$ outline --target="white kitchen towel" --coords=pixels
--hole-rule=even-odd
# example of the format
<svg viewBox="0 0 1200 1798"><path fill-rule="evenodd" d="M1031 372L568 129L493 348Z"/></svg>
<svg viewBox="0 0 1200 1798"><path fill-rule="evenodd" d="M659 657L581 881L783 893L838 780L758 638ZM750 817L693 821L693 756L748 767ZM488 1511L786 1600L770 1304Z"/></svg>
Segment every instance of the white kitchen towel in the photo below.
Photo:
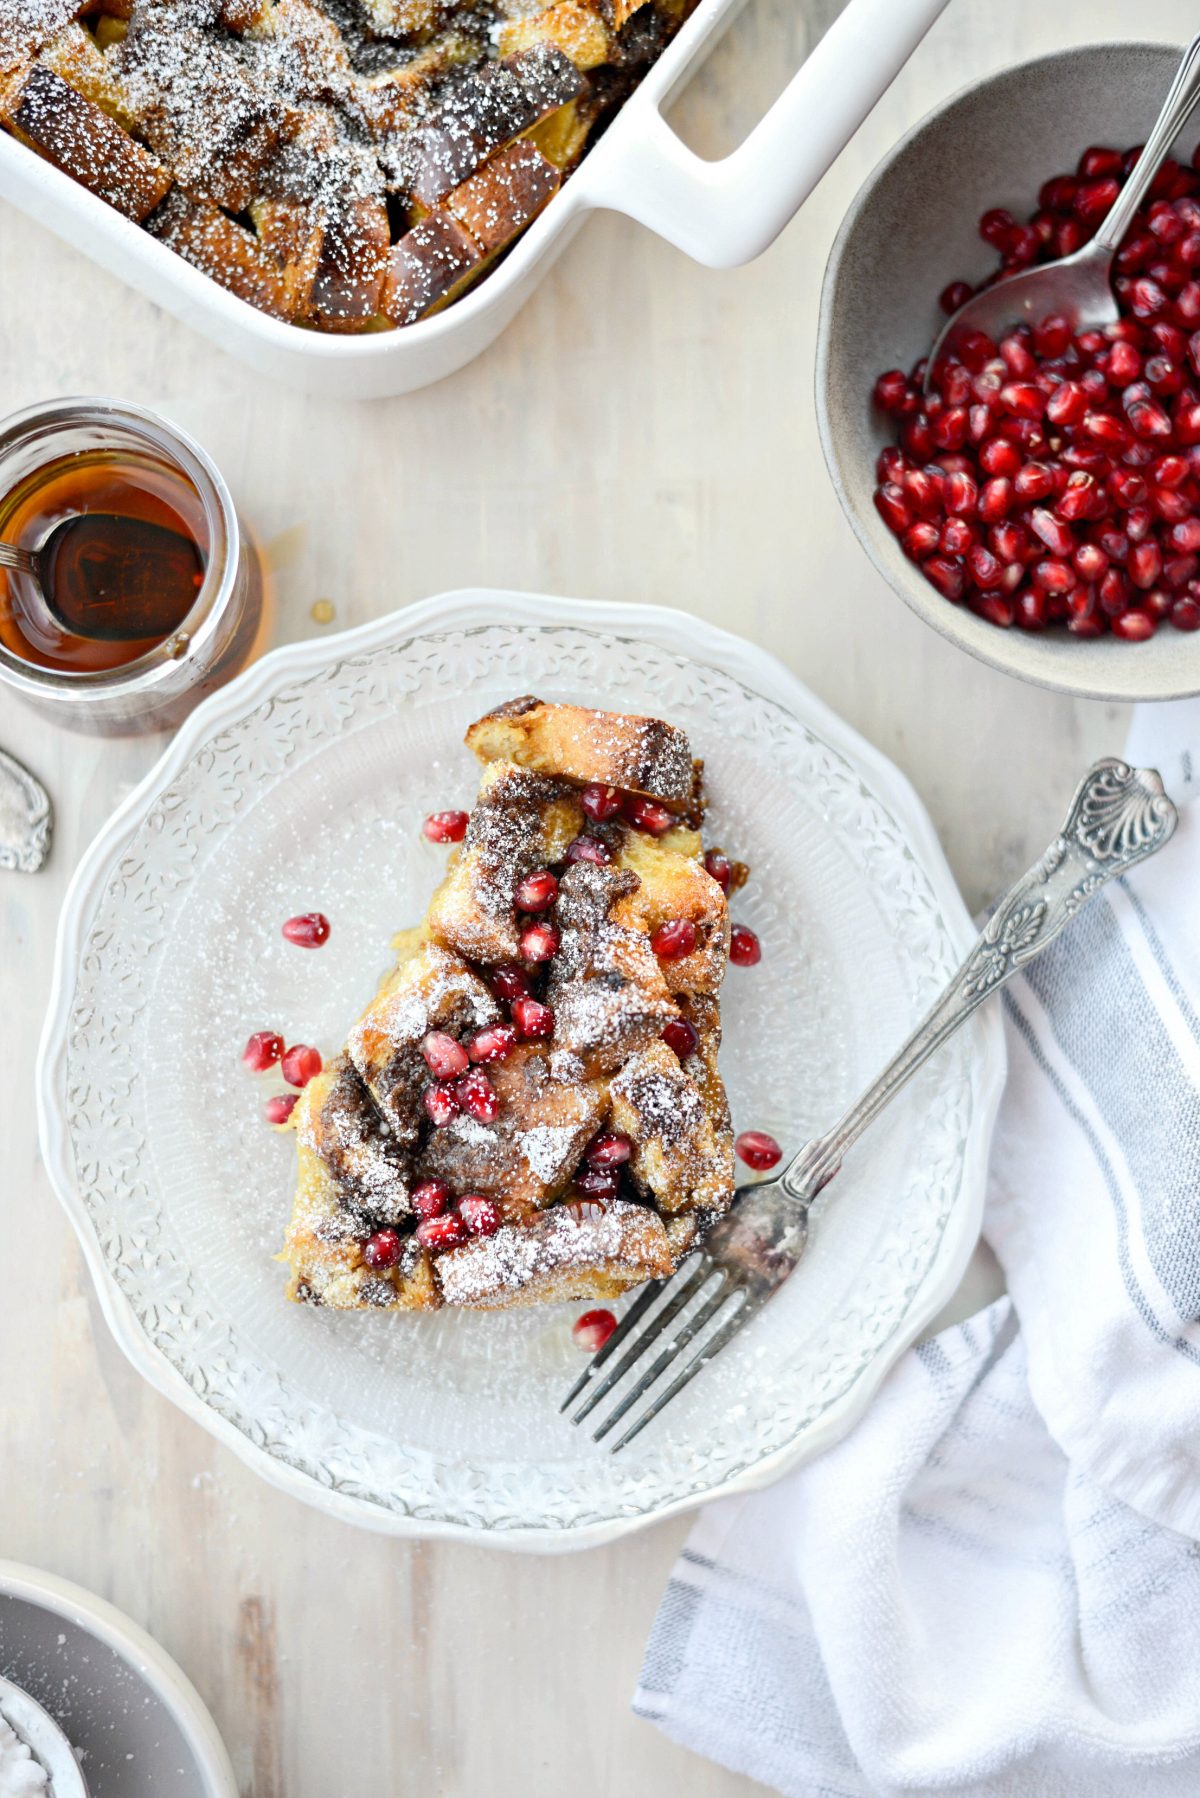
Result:
<svg viewBox="0 0 1200 1798"><path fill-rule="evenodd" d="M1010 1295L902 1357L859 1427L834 1450L759 1494L710 1507L689 1539L655 1622L634 1706L677 1740L796 1798L862 1798L903 1793L993 1798L1198 1798L1200 1779L1200 808L1187 807L1169 850L1098 897L1005 997L1010 1073L995 1140L985 1230L1005 1270ZM1189 755L1200 771L1200 708L1186 706L1136 720L1130 753L1153 765L1158 745L1170 791L1186 797Z"/></svg>

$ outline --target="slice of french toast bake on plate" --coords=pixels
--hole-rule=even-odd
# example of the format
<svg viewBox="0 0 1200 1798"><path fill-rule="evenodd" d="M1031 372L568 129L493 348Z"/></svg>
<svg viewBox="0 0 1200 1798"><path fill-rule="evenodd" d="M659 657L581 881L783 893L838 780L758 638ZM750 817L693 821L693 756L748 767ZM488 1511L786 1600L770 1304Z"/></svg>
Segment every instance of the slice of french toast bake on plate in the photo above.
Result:
<svg viewBox="0 0 1200 1798"><path fill-rule="evenodd" d="M398 958L335 1061L305 1087L290 1120L297 1133L298 1185L282 1257L290 1268L289 1297L337 1308L490 1308L615 1295L650 1278L667 1276L733 1198L732 1130L717 1058L721 1032L718 993L728 959L729 925L724 887L704 868L702 773L684 733L663 721L520 698L474 723L465 738L484 765L476 807L444 827L458 841L422 922L394 939Z"/></svg>

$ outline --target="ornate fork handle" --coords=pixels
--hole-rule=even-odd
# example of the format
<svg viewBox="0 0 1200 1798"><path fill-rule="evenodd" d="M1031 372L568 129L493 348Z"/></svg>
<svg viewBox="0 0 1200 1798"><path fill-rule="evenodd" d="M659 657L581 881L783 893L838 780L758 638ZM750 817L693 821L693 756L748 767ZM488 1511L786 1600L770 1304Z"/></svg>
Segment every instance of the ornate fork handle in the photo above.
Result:
<svg viewBox="0 0 1200 1798"><path fill-rule="evenodd" d="M1113 757L1095 763L1077 790L1063 828L1039 860L999 902L977 942L929 1013L872 1085L829 1132L806 1144L781 1178L787 1195L807 1205L838 1169L845 1151L920 1067L983 1002L1053 941L1088 900L1106 883L1161 849L1173 833L1179 817L1156 771L1136 769Z"/></svg>

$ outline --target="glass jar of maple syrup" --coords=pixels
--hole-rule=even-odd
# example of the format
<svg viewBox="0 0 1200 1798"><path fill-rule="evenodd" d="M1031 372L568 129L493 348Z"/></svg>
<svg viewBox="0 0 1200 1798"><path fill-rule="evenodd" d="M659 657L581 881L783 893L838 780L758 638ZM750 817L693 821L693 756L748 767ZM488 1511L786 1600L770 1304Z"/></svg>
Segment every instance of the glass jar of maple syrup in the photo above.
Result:
<svg viewBox="0 0 1200 1798"><path fill-rule="evenodd" d="M264 581L257 553L242 527L224 480L204 451L169 422L142 408L103 399L66 399L19 413L0 423L0 543L29 552L31 563L22 569L0 567L0 685L6 685L67 724L111 734L171 728L205 695L235 675L262 646Z"/></svg>

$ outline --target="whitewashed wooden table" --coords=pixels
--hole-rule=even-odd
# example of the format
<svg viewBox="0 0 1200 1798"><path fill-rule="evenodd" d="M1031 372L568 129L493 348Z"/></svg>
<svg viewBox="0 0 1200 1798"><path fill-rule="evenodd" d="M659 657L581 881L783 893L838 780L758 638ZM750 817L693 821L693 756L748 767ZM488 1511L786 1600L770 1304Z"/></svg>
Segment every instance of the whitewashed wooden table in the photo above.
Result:
<svg viewBox="0 0 1200 1798"><path fill-rule="evenodd" d="M898 763L925 799L972 907L1017 873L1047 836L1081 767L1125 738L1121 710L1026 689L962 656L921 625L877 580L841 518L822 466L810 397L820 274L839 219L861 180L895 138L947 92L1017 56L1081 40L1140 34L1180 43L1196 26L1186 0L1145 0L1132 21L1123 0L955 0L785 237L753 268L721 275L702 271L622 219L593 219L494 351L439 388L371 407L304 399L254 377L9 209L0 209L0 406L6 411L59 393L109 392L165 410L207 445L267 543L279 575L278 641L314 634L313 602L331 598L345 626L445 588L478 583L669 604L754 636ZM97 743L61 732L0 697L0 742L22 755L52 790L59 818L52 862L39 877L0 876L0 1554L57 1571L106 1596L142 1622L183 1664L216 1714L247 1798L378 1798L398 1792L453 1798L641 1798L686 1787L693 1798L731 1798L760 1788L677 1749L627 1709L647 1628L687 1524L673 1521L606 1550L547 1560L450 1545L404 1545L336 1524L269 1489L134 1375L108 1337L74 1241L37 1158L32 1075L61 895L82 847L157 753L154 742ZM702 153L723 154L778 89L835 10L832 0L755 0L678 105L677 122Z"/></svg>

